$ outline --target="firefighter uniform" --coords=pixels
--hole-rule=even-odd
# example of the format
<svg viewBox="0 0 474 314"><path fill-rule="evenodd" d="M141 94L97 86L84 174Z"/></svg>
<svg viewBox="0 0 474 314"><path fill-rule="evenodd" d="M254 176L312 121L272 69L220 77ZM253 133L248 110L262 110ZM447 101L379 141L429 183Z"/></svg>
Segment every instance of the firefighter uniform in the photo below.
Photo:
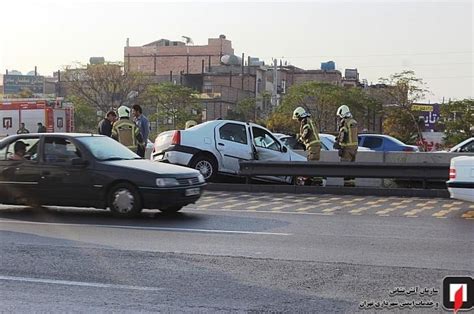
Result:
<svg viewBox="0 0 474 314"><path fill-rule="evenodd" d="M299 141L304 144L307 152L307 161L320 161L320 155L321 147L319 135L319 130L311 118L309 113L307 113L305 109L301 107L295 109L293 115L293 119L300 121L300 128ZM313 184L319 186L323 186L323 178L319 177L315 177L311 178L305 178L305 184Z"/></svg>
<svg viewBox="0 0 474 314"><path fill-rule="evenodd" d="M300 136L301 140L305 146L307 151L308 155L307 159L310 160L319 161L320 157L320 153L321 147L318 130L315 125L311 118L303 118L300 123Z"/></svg>
<svg viewBox="0 0 474 314"><path fill-rule="evenodd" d="M122 118L114 123L112 127L112 137L125 146L134 152L137 152L139 145L143 146L144 145L142 137L139 129L134 122L126 118Z"/></svg>
<svg viewBox="0 0 474 314"><path fill-rule="evenodd" d="M351 117L342 119L341 125L339 129L339 133L337 139L339 146L339 151L340 161L349 162L355 162L357 153L358 145L358 136L357 121ZM344 177L344 186L355 186L355 178Z"/></svg>

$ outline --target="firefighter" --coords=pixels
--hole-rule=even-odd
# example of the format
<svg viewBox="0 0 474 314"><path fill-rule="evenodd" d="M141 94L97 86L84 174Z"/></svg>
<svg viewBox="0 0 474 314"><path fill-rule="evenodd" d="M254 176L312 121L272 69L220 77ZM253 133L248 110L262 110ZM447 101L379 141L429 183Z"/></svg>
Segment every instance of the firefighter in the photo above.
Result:
<svg viewBox="0 0 474 314"><path fill-rule="evenodd" d="M293 120L298 120L300 123L300 131L298 141L302 142L305 146L307 153L307 161L319 161L320 157L321 146L319 136L319 130L313 121L310 117L311 116L305 109L301 107L297 107L293 113ZM305 184L307 185L311 184L311 180L314 185L321 186L323 185L323 178L319 177L314 177L314 178L306 180Z"/></svg>
<svg viewBox="0 0 474 314"><path fill-rule="evenodd" d="M335 143L334 148L339 150L340 161L347 162L355 162L357 153L358 145L358 134L357 121L353 118L349 108L347 105L341 105L337 110L336 114L339 120L338 123L339 134L338 135ZM355 186L355 178L345 177L344 180L344 186L348 186L351 187Z"/></svg>
<svg viewBox="0 0 474 314"><path fill-rule="evenodd" d="M112 138L113 138L134 152L137 153L140 145L143 150L145 146L144 141L139 129L134 122L130 120L130 110L127 106L122 106L118 108L118 112L119 120L114 123L112 127Z"/></svg>

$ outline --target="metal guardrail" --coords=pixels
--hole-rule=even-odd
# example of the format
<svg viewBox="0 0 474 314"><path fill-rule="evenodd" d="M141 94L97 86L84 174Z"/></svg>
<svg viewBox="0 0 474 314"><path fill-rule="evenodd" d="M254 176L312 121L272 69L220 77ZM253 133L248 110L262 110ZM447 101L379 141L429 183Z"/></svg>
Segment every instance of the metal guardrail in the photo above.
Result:
<svg viewBox="0 0 474 314"><path fill-rule="evenodd" d="M326 177L343 177L366 178L380 178L403 179L414 180L423 182L423 188L426 188L427 181L448 181L450 164L412 163L408 164L404 163L371 163L359 162L355 163L345 162L273 162L248 161L240 161L240 175L245 176L249 184L250 178L258 176L302 176L311 177L315 176Z"/></svg>

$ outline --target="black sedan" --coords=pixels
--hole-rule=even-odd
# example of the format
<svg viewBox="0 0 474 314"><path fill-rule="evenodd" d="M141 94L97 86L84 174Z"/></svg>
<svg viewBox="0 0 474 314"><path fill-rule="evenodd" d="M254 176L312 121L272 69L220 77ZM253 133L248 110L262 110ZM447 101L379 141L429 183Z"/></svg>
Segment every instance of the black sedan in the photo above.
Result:
<svg viewBox="0 0 474 314"><path fill-rule="evenodd" d="M197 201L201 195L206 182L198 171L184 167L145 160L111 138L99 135L62 133L44 133L40 134L27 134L10 136L0 141L0 203L24 205L49 205L105 208L109 207L115 215L127 217L137 215L143 208L158 209L163 212L177 212L184 206Z"/></svg>

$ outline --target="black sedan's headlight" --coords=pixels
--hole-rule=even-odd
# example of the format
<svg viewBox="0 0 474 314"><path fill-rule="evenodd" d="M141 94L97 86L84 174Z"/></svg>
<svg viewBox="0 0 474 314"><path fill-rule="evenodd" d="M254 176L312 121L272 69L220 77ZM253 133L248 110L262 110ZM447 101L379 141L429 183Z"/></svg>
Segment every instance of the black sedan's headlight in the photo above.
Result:
<svg viewBox="0 0 474 314"><path fill-rule="evenodd" d="M199 172L198 177L199 183L205 183L205 179L203 175L200 173Z"/></svg>
<svg viewBox="0 0 474 314"><path fill-rule="evenodd" d="M178 186L180 185L176 178L157 178L156 181L156 185L159 187L169 187Z"/></svg>

